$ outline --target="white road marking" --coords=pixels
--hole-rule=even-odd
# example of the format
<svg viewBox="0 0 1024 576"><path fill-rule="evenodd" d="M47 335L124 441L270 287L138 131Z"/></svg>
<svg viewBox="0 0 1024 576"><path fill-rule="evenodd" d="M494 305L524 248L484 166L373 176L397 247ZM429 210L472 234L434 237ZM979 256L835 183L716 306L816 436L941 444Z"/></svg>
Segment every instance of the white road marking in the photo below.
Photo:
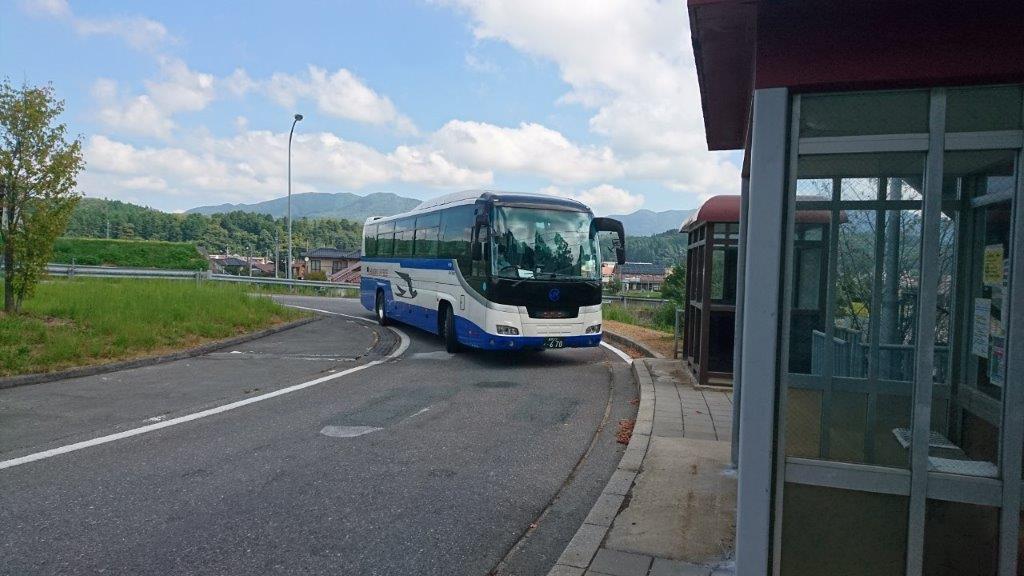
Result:
<svg viewBox="0 0 1024 576"><path fill-rule="evenodd" d="M112 442L215 415L310 387L390 361L400 356L408 349L410 342L408 336L398 329L390 328L400 337L400 346L384 359L372 361L368 363L298 384L253 397L194 413L105 436L99 437L12 459L0 461L0 469L9 468L87 448ZM329 312L324 311L329 314L338 314Z"/></svg>
<svg viewBox="0 0 1024 576"><path fill-rule="evenodd" d="M356 437L378 431L383 430L383 428L367 426L325 426L319 433L328 436L340 438L349 438Z"/></svg>
<svg viewBox="0 0 1024 576"><path fill-rule="evenodd" d="M411 355L411 359L440 360L449 360L453 355L443 350L439 350L437 351L415 353Z"/></svg>
<svg viewBox="0 0 1024 576"><path fill-rule="evenodd" d="M632 364L633 360L628 354L617 348L603 341L599 344L604 347L610 350L624 360L628 364Z"/></svg>
<svg viewBox="0 0 1024 576"><path fill-rule="evenodd" d="M341 316L366 322L377 324L377 320L373 319L326 310L290 304L284 304L285 306L298 309L316 312L331 315Z"/></svg>
<svg viewBox="0 0 1024 576"><path fill-rule="evenodd" d="M414 414L408 418L412 418L420 415L430 410L429 406L418 411Z"/></svg>

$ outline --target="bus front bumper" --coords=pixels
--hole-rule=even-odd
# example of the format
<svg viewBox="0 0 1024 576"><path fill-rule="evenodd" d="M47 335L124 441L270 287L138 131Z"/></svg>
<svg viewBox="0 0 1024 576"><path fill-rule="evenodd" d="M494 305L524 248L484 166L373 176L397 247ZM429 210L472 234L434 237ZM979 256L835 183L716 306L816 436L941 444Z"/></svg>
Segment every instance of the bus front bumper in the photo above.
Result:
<svg viewBox="0 0 1024 576"><path fill-rule="evenodd" d="M459 340L462 344L476 348L488 350L508 350L551 349L595 347L601 344L602 333L567 336L506 336L489 334L478 329L474 330L470 329L459 334Z"/></svg>

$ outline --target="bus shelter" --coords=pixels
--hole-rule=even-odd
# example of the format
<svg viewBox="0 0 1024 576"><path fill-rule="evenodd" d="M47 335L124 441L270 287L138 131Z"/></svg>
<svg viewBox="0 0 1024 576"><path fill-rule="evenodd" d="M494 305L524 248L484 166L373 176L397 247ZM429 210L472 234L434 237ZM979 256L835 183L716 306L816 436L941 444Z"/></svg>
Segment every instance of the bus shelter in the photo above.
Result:
<svg viewBox="0 0 1024 576"><path fill-rule="evenodd" d="M1024 177L1024 6L1019 1L925 2L910 0L835 2L744 0L688 0L691 33L709 150L742 150L737 333L733 371L738 471L736 574L750 575L1019 576L1024 573L1024 301Z"/></svg>
<svg viewBox="0 0 1024 576"><path fill-rule="evenodd" d="M686 264L687 268L686 294L684 308L683 360L698 385L732 385L733 367L740 203L739 195L722 195L710 198L681 225L680 232L688 235Z"/></svg>

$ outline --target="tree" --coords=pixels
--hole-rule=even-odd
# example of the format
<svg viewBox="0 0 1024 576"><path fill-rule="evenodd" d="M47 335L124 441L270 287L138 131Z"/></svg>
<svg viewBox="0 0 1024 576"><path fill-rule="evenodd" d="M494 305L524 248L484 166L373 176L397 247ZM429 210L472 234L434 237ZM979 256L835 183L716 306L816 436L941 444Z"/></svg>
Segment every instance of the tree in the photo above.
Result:
<svg viewBox="0 0 1024 576"><path fill-rule="evenodd" d="M673 300L677 302L683 302L685 297L686 267L682 264L678 264L672 267L671 271L666 277L662 285L661 292L662 298Z"/></svg>
<svg viewBox="0 0 1024 576"><path fill-rule="evenodd" d="M56 120L64 109L64 102L56 99L52 86L15 88L6 78L0 86L0 205L2 209L0 236L5 264L4 277L4 310L8 313L17 312L24 298L31 294L52 253L54 241L65 229L79 196L74 190L77 176L83 165L80 139L66 140L66 126Z"/></svg>

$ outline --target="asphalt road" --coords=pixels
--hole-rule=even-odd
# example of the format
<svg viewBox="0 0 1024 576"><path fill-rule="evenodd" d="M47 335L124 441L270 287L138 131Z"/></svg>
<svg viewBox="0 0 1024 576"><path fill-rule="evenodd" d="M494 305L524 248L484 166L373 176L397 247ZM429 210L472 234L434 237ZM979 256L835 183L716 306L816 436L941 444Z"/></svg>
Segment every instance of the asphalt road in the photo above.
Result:
<svg viewBox="0 0 1024 576"><path fill-rule="evenodd" d="M604 348L517 354L445 353L439 339L410 327L397 327L410 338L407 350L396 333L348 316L327 316L322 320L206 356L98 376L0 390L0 574L19 574L545 574L572 536L613 471L623 451L614 438L617 419L633 416L635 390L627 364ZM291 297L289 303L370 319L370 315L351 300ZM65 452L70 445L105 437L108 441ZM136 434L141 426L166 427ZM47 450L52 456L25 462Z"/></svg>

